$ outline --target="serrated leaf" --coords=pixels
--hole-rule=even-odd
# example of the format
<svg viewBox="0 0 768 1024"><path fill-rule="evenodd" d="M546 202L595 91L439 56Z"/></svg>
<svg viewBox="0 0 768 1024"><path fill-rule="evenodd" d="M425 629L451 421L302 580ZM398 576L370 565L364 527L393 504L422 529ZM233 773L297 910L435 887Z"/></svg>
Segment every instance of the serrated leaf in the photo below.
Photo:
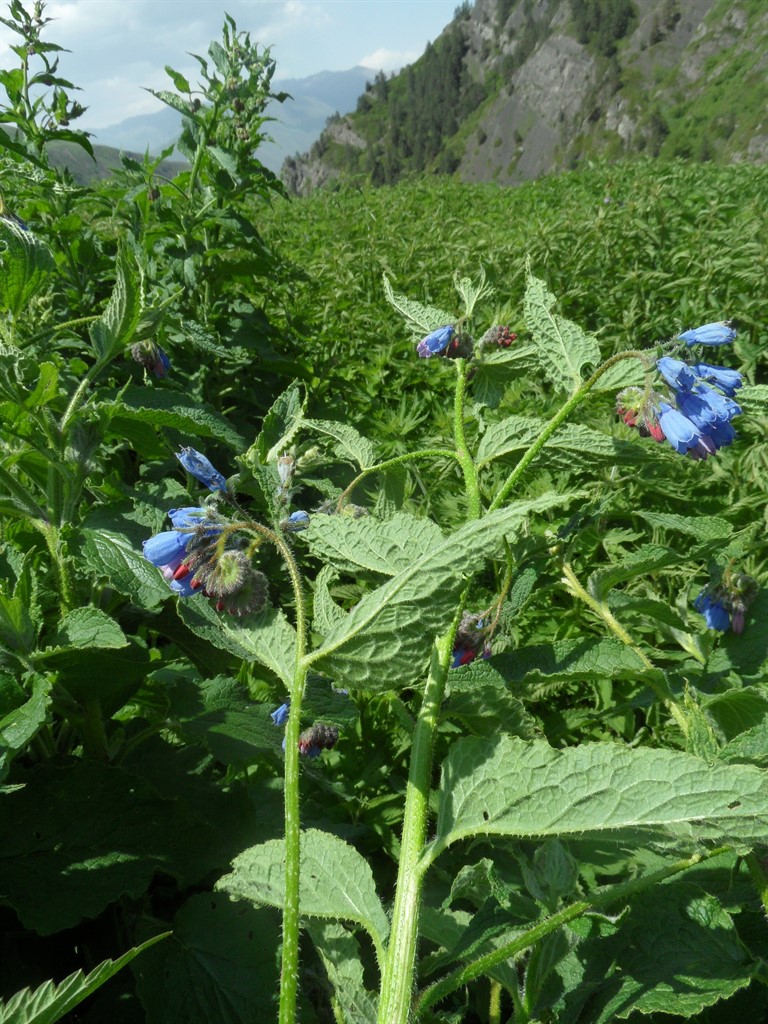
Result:
<svg viewBox="0 0 768 1024"><path fill-rule="evenodd" d="M749 951L741 941L732 919L713 896L691 883L678 882L658 887L636 898L618 936L603 941L612 948L614 967L609 996L594 1019L601 1024L629 1017L634 1011L645 1015L670 1014L695 1019L705 1008L731 996L750 983L756 968Z"/></svg>
<svg viewBox="0 0 768 1024"><path fill-rule="evenodd" d="M159 570L145 559L139 548L134 545L129 537L105 526L89 526L87 521L80 529L81 541L79 548L80 564L98 579L105 579L119 592L131 598L138 606L150 609L169 598L171 593Z"/></svg>
<svg viewBox="0 0 768 1024"><path fill-rule="evenodd" d="M191 896L174 918L172 937L139 960L134 968L138 980L137 989L146 1010L146 1024L188 1024L192 1022L224 1024L252 1024L276 1020L279 988L279 972L275 952L279 945L279 921L272 910L247 907L229 901L224 894L206 892Z"/></svg>
<svg viewBox="0 0 768 1024"><path fill-rule="evenodd" d="M25 748L41 727L50 721L51 692L52 682L37 673L33 679L31 695L24 701L25 692L19 689L20 702L5 713L0 720L0 778L4 777L14 755Z"/></svg>
<svg viewBox="0 0 768 1024"><path fill-rule="evenodd" d="M346 687L381 689L403 688L422 677L436 633L450 621L467 574L490 557L502 537L514 537L524 526L529 515L569 501L574 496L549 494L536 499L514 503L467 524L452 535L433 545L418 558L377 589L365 595L307 660L332 677L342 678Z"/></svg>
<svg viewBox="0 0 768 1024"><path fill-rule="evenodd" d="M327 919L352 921L364 928L371 937L378 953L382 954L389 928L389 923L376 891L371 869L366 859L354 848L333 834L309 828L301 834L300 911L302 915ZM280 908L284 907L285 857L284 840L273 840L242 852L233 862L233 871L219 880L216 886L234 897Z"/></svg>
<svg viewBox="0 0 768 1024"><path fill-rule="evenodd" d="M524 311L526 325L535 342L540 363L548 378L558 390L573 394L583 383L582 369L586 366L591 367L596 366L600 359L600 352L596 340L575 324L552 311L557 299L547 288L544 282L534 277L527 269Z"/></svg>
<svg viewBox="0 0 768 1024"><path fill-rule="evenodd" d="M764 842L768 835L768 780L763 772L749 766L710 766L698 758L672 750L631 749L611 743L592 743L556 751L545 742L500 736L494 740L471 738L455 742L443 766L435 853L463 838L479 835L501 835L518 838L543 838L549 836L598 837L620 843L640 840L692 847L700 841Z"/></svg>
<svg viewBox="0 0 768 1024"><path fill-rule="evenodd" d="M5 1003L0 1002L0 1020L5 1024L54 1024L97 990L119 971L144 951L169 936L172 932L164 932L151 938L129 950L116 960L107 959L87 974L80 970L74 972L60 982L47 981L34 990L27 988L18 992Z"/></svg>
<svg viewBox="0 0 768 1024"><path fill-rule="evenodd" d="M493 735L503 732L531 739L537 731L535 720L528 712L523 704L507 690L504 678L492 665L485 661L477 661L453 670L449 673L447 698L440 712L443 718L461 721L474 735Z"/></svg>
<svg viewBox="0 0 768 1024"><path fill-rule="evenodd" d="M246 466L264 465L280 456L283 450L291 441L302 424L306 400L302 387L298 382L294 382L277 398L264 417L261 430L253 445L242 455L242 460Z"/></svg>
<svg viewBox="0 0 768 1024"><path fill-rule="evenodd" d="M383 280L385 298L405 319L413 332L419 334L429 333L443 326L455 324L456 317L438 308L424 305L393 291L389 280L385 274Z"/></svg>
<svg viewBox="0 0 768 1024"><path fill-rule="evenodd" d="M636 678L644 672L645 665L637 654L619 640L611 637L596 640L591 638L555 641L551 643L524 647L493 656L490 663L509 682L519 683L543 679L554 680L574 678L586 680Z"/></svg>
<svg viewBox="0 0 768 1024"><path fill-rule="evenodd" d="M308 430L324 434L334 439L336 443L335 451L339 458L351 461L363 470L375 464L375 453L373 443L352 427L344 423L331 421L310 419L304 421L303 427Z"/></svg>
<svg viewBox="0 0 768 1024"><path fill-rule="evenodd" d="M747 385L738 391L738 403L747 415L764 415L768 414L768 385L763 384Z"/></svg>
<svg viewBox="0 0 768 1024"><path fill-rule="evenodd" d="M733 526L725 520L714 516L685 516L669 513L661 513L640 509L635 510L636 514L640 516L652 525L694 536L700 541L723 540L731 536L733 532Z"/></svg>
<svg viewBox="0 0 768 1024"><path fill-rule="evenodd" d="M490 426L481 439L477 455L478 465L482 466L496 459L515 452L527 450L538 437L546 425L545 421L523 416L512 416ZM558 429L546 443L543 452L553 449L563 450L573 455L583 456L591 461L598 459L616 460L618 443L611 436L579 424L566 424Z"/></svg>
<svg viewBox="0 0 768 1024"><path fill-rule="evenodd" d="M99 648L117 649L127 646L128 642L121 628L109 615L95 607L83 607L70 610L62 620L56 633L50 640L42 654L43 657L69 649Z"/></svg>
<svg viewBox="0 0 768 1024"><path fill-rule="evenodd" d="M307 924L307 929L324 966L342 1014L343 1024L375 1024L378 1004L378 996L365 988L363 973L363 959L357 938L341 924L330 921L309 920Z"/></svg>
<svg viewBox="0 0 768 1024"><path fill-rule="evenodd" d="M486 282L485 268L481 268L479 280L475 283L469 278L459 278L458 273L454 273L454 284L464 303L464 316L468 318L472 316L475 306L477 302L491 295L493 290Z"/></svg>
<svg viewBox="0 0 768 1024"><path fill-rule="evenodd" d="M32 232L24 228L13 219L0 215L0 307L6 309L15 317L25 309L33 297L45 284L47 280L55 271L55 263L49 248Z"/></svg>
<svg viewBox="0 0 768 1024"><path fill-rule="evenodd" d="M58 395L58 369L54 364L45 362L40 365L38 381L34 389L24 400L23 404L24 408L32 410L47 404Z"/></svg>
<svg viewBox="0 0 768 1024"><path fill-rule="evenodd" d="M336 569L352 573L360 569L392 576L407 568L433 546L442 542L443 536L438 526L429 519L400 512L387 520L378 520L371 516L364 516L358 519L337 515L314 515L305 534L313 554Z"/></svg>
<svg viewBox="0 0 768 1024"><path fill-rule="evenodd" d="M5 512L10 515L23 516L42 523L46 522L47 517L43 509L39 506L30 492L22 485L10 473L0 466L0 487L4 493L4 497L0 501Z"/></svg>
<svg viewBox="0 0 768 1024"><path fill-rule="evenodd" d="M327 634L344 619L346 612L335 603L328 589L336 574L331 566L325 565L320 571L314 582L313 597L313 629L321 635Z"/></svg>
<svg viewBox="0 0 768 1024"><path fill-rule="evenodd" d="M116 260L116 277L112 293L106 307L99 320L90 325L89 332L94 349L101 362L109 361L130 343L141 316L142 308L139 274L134 257L127 249L119 248Z"/></svg>
<svg viewBox="0 0 768 1024"><path fill-rule="evenodd" d="M184 624L198 636L248 662L256 662L269 668L290 688L293 681L296 653L296 632L280 609L268 608L258 614L251 614L236 618L215 611L209 602L201 598L192 598L177 605L178 614Z"/></svg>
<svg viewBox="0 0 768 1024"><path fill-rule="evenodd" d="M621 562L597 570L590 575L587 582L587 589L592 596L599 600L603 600L611 588L617 584L671 565L679 564L686 557L683 553L660 545L646 544L625 557Z"/></svg>
<svg viewBox="0 0 768 1024"><path fill-rule="evenodd" d="M107 397L113 416L119 418L129 417L137 421L149 423L157 427L171 427L196 437L213 437L239 450L243 447L244 440L234 427L222 416L209 406L195 399L173 391L130 385Z"/></svg>

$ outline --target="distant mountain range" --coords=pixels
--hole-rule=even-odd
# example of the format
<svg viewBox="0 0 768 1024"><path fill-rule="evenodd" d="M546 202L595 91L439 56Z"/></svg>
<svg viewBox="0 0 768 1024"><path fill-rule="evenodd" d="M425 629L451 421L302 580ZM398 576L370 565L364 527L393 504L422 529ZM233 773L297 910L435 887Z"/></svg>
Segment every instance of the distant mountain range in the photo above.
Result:
<svg viewBox="0 0 768 1024"><path fill-rule="evenodd" d="M358 66L347 71L337 72L325 71L300 79L272 80L273 91L290 93L290 98L281 103L271 101L266 113L275 120L264 126L273 141L264 143L258 150L258 157L265 166L278 174L285 159L310 148L319 136L328 119L334 115L347 113L354 109L359 96L365 91L366 83L374 79L375 71ZM155 113L132 117L110 126L93 131L92 143L142 155L148 148L151 155L157 155L175 142L180 132L181 118L177 111L167 107Z"/></svg>
<svg viewBox="0 0 768 1024"><path fill-rule="evenodd" d="M306 193L335 179L367 180L375 184L392 184L412 174L454 174L462 180L513 184L572 168L591 158L617 160L648 156L719 162L768 163L768 2L764 0L475 0L464 0L451 23L419 59L392 78L376 77L351 114L332 117L320 137L304 155L287 159L280 176L292 192Z"/></svg>

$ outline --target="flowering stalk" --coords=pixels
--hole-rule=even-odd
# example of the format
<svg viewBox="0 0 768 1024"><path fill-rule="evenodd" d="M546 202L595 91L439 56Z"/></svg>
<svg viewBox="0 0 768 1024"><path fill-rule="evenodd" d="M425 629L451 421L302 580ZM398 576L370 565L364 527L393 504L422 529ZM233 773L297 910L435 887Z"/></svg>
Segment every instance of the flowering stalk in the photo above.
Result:
<svg viewBox="0 0 768 1024"><path fill-rule="evenodd" d="M518 463L501 488L490 506L489 512L502 506L513 489L518 480L557 429L586 397L605 372L618 362L631 357L646 362L648 353L637 350L629 350L615 355L604 362L558 411L546 425L539 436Z"/></svg>

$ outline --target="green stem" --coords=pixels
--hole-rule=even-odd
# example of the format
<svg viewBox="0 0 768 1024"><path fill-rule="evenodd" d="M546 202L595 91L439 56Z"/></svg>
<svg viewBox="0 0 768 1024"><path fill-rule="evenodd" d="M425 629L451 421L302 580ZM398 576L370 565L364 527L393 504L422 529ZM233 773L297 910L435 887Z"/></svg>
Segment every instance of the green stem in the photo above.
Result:
<svg viewBox="0 0 768 1024"><path fill-rule="evenodd" d="M456 446L456 456L464 474L465 487L468 500L470 518L475 519L479 517L481 510L480 494L477 468L469 451L466 439L464 420L464 410L467 381L467 364L465 359L459 359L455 361L457 377L454 401L454 438Z"/></svg>
<svg viewBox="0 0 768 1024"><path fill-rule="evenodd" d="M59 429L62 436L64 435L69 422L81 404L83 396L88 388L96 377L101 371L104 364L99 360L91 367L80 382L71 399L64 413L60 422Z"/></svg>
<svg viewBox="0 0 768 1024"><path fill-rule="evenodd" d="M392 458L365 469L353 479L340 495L338 501L340 505L345 501L362 480L373 474L401 464L421 458L429 458L444 457L458 459L457 453L450 449L433 448L435 449L424 449Z"/></svg>
<svg viewBox="0 0 768 1024"><path fill-rule="evenodd" d="M59 532L57 525L36 521L34 525L38 526L45 539L48 550L58 575L60 596L60 607L63 615L67 612L72 605L73 599L73 583L65 555L61 551Z"/></svg>
<svg viewBox="0 0 768 1024"><path fill-rule="evenodd" d="M414 1016L416 1020L428 1009L458 989L473 981L501 963L515 957L562 926L592 910L626 899L672 876L688 869L701 862L729 851L730 847L724 846L703 853L699 853L650 874L598 891L588 899L577 901L533 927L509 943L452 972L440 981L426 989L417 999L414 1009Z"/></svg>
<svg viewBox="0 0 768 1024"><path fill-rule="evenodd" d="M448 632L436 641L422 703L415 727L406 793L404 820L391 932L382 974L381 994L378 1013L378 1024L405 1024L409 1021L418 934L418 922L423 872L421 861L426 835L432 767L433 743L451 655L457 620Z"/></svg>
<svg viewBox="0 0 768 1024"><path fill-rule="evenodd" d="M598 368L595 372L571 397L558 411L546 425L537 439L526 452L505 482L491 505L489 511L501 507L513 489L518 480L558 428L587 396L600 378L615 364L625 359L634 358L646 361L649 353L636 350L630 350L618 354L610 358Z"/></svg>
<svg viewBox="0 0 768 1024"><path fill-rule="evenodd" d="M616 619L607 604L594 598L581 584L569 563L565 562L562 567L564 580L570 591L591 609L606 625L613 634L636 654L646 669L656 671L654 664L634 641L622 625ZM676 721L684 736L688 734L688 724L687 717L667 687L651 676L645 680Z"/></svg>
<svg viewBox="0 0 768 1024"><path fill-rule="evenodd" d="M489 1006L489 1015L488 1013L489 1024L501 1024L501 994L502 988L499 982L492 979L490 981Z"/></svg>

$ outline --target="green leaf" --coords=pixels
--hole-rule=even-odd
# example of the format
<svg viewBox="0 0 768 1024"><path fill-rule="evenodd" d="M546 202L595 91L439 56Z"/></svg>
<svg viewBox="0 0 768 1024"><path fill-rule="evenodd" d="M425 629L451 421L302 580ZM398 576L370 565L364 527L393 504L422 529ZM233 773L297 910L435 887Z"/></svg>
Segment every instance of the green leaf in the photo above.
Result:
<svg viewBox="0 0 768 1024"><path fill-rule="evenodd" d="M352 462L362 469L371 467L375 462L375 453L373 444L352 427L344 423L332 421L310 419L304 421L303 428L327 435L336 441L335 452L339 458Z"/></svg>
<svg viewBox="0 0 768 1024"><path fill-rule="evenodd" d="M164 69L172 81L174 86L179 92L188 94L192 91L189 82L183 75L167 65L165 65Z"/></svg>
<svg viewBox="0 0 768 1024"><path fill-rule="evenodd" d="M454 744L443 766L434 854L458 840L483 834L533 839L555 836L600 837L617 843L652 840L690 847L701 841L764 842L768 835L768 780L763 772L749 766L710 766L696 757L669 750L631 749L605 742L556 751L543 741L527 741L501 735L495 741L470 737Z"/></svg>
<svg viewBox="0 0 768 1024"><path fill-rule="evenodd" d="M0 308L6 309L15 317L25 309L34 295L41 290L55 270L55 262L49 249L34 233L23 228L13 219L0 215Z"/></svg>
<svg viewBox="0 0 768 1024"><path fill-rule="evenodd" d="M342 608L337 605L330 594L329 587L337 575L331 566L325 565L320 571L315 579L313 593L313 629L322 636L326 635L344 619L346 614Z"/></svg>
<svg viewBox="0 0 768 1024"><path fill-rule="evenodd" d="M650 1015L659 1014L695 1018L707 1007L729 997L750 983L757 967L748 950L741 941L730 915L723 910L716 898L691 883L679 882L657 887L635 899L628 917L617 935L602 941L613 950L612 984L605 986L610 994L594 1019L601 1024L628 1017L634 1012Z"/></svg>
<svg viewBox="0 0 768 1024"><path fill-rule="evenodd" d="M546 510L570 500L574 495L545 495L536 499L514 503L467 524L451 536L435 544L376 590L366 594L331 632L307 660L332 677L343 678L345 687L377 689L408 686L423 675L435 634L450 621L467 575L492 555L502 537L512 538L523 529L530 514Z"/></svg>
<svg viewBox="0 0 768 1024"><path fill-rule="evenodd" d="M59 624L59 628L46 646L43 656L71 649L86 648L109 648L113 649L125 647L128 641L120 627L109 615L95 607L83 607L70 610Z"/></svg>
<svg viewBox="0 0 768 1024"><path fill-rule="evenodd" d="M187 680L172 689L169 715L179 723L180 730L189 741L202 741L216 759L223 763L241 767L253 763L265 752L279 752L284 731L275 728L265 705L254 703L243 685L232 678L219 676L197 682Z"/></svg>
<svg viewBox="0 0 768 1024"><path fill-rule="evenodd" d="M130 343L140 319L142 310L139 276L135 260L126 248L120 248L116 260L116 278L112 293L106 307L99 320L90 325L89 332L94 349L101 363L108 362Z"/></svg>
<svg viewBox="0 0 768 1024"><path fill-rule="evenodd" d="M159 570L144 558L139 545L128 536L108 526L112 521L108 515L95 514L86 520L80 531L81 540L78 548L81 566L98 579L105 580L120 593L129 597L140 607L150 609L171 597L171 593ZM140 529L133 523L131 528L138 533ZM147 532L143 531L146 539Z"/></svg>
<svg viewBox="0 0 768 1024"><path fill-rule="evenodd" d="M300 911L302 915L327 919L352 921L364 928L371 937L378 954L382 954L389 928L388 919L376 892L372 872L367 860L354 848L333 834L311 829L301 832L300 898ZM217 888L225 890L233 897L280 908L284 905L285 859L283 840L273 840L242 852L233 862L233 871L218 881Z"/></svg>
<svg viewBox="0 0 768 1024"><path fill-rule="evenodd" d="M263 466L279 457L292 440L302 424L306 400L301 384L294 382L278 397L264 417L261 431L253 444L241 457L242 462L247 466L259 465Z"/></svg>
<svg viewBox="0 0 768 1024"><path fill-rule="evenodd" d="M406 320L412 332L419 335L431 332L443 326L455 324L457 317L435 307L423 305L400 294L394 292L387 276L383 274L383 282L385 298Z"/></svg>
<svg viewBox="0 0 768 1024"><path fill-rule="evenodd" d="M524 307L526 325L536 344L541 365L545 373L556 389L570 393L574 392L583 384L582 368L596 366L600 359L600 352L596 340L575 324L552 312L556 300L543 281L533 277L528 266Z"/></svg>
<svg viewBox="0 0 768 1024"><path fill-rule="evenodd" d="M3 796L4 813L0 821L0 874L4 899L14 907L25 926L46 935L77 925L84 918L94 917L123 895L141 897L158 869L175 877L183 884L197 883L212 867L209 851L216 848L216 832L179 801L161 798L154 789L127 771L93 760L56 765L44 764L30 770L15 769L15 781L23 783L23 788Z"/></svg>
<svg viewBox="0 0 768 1024"><path fill-rule="evenodd" d="M458 273L454 273L454 284L464 303L464 316L468 318L472 316L475 306L478 302L492 294L492 289L486 282L485 268L481 268L479 280L475 283L469 278L459 278Z"/></svg>
<svg viewBox="0 0 768 1024"><path fill-rule="evenodd" d="M32 392L24 399L23 407L30 410L42 407L52 401L58 395L58 369L53 363L42 363L39 368L39 378Z"/></svg>
<svg viewBox="0 0 768 1024"><path fill-rule="evenodd" d="M434 522L424 517L418 517L400 511L390 519L382 521L368 515L358 519L339 515L314 515L305 534L313 554L324 562L339 570L354 574L361 569L390 576L408 568L411 564L443 539L440 529Z"/></svg>
<svg viewBox="0 0 768 1024"><path fill-rule="evenodd" d="M54 1024L97 990L119 971L143 952L169 936L172 932L164 932L151 938L129 950L116 960L107 959L86 975L81 969L73 973L60 982L47 981L34 990L27 988L18 992L5 1003L0 1002L0 1019L5 1024Z"/></svg>
<svg viewBox="0 0 768 1024"><path fill-rule="evenodd" d="M0 466L0 487L4 495L0 500L0 506L6 514L25 517L29 519L43 523L47 520L46 514L26 488L17 481L13 475Z"/></svg>
<svg viewBox="0 0 768 1024"><path fill-rule="evenodd" d="M478 466L486 465L495 459L515 452L527 450L546 426L545 421L522 416L512 416L490 426L481 439L477 455ZM558 449L569 453L571 464L575 454L593 463L595 459L616 460L620 442L608 435L579 424L566 424L558 429L546 443L543 450Z"/></svg>
<svg viewBox="0 0 768 1024"><path fill-rule="evenodd" d="M653 544L646 544L629 554L619 563L599 569L591 574L587 582L587 588L590 594L598 600L604 600L610 589L618 583L641 576L671 565L680 564L686 556L677 550Z"/></svg>
<svg viewBox="0 0 768 1024"><path fill-rule="evenodd" d="M756 385L747 385L740 389L738 395L738 402L745 414L750 415L763 416L768 415L768 385L762 384Z"/></svg>
<svg viewBox="0 0 768 1024"><path fill-rule="evenodd" d="M249 1024L276 1020L279 979L275 951L279 946L279 924L273 911L257 909L230 902L224 894L201 893L191 897L174 918L172 938L139 960L134 970L138 980L138 993L146 1009L146 1024L189 1024L193 1022L224 1024Z"/></svg>
<svg viewBox="0 0 768 1024"><path fill-rule="evenodd" d="M645 666L639 656L616 638L585 639L555 641L551 643L519 648L493 657L491 663L507 682L521 683L546 679L550 681L572 679L594 680L603 679L636 678L645 671Z"/></svg>
<svg viewBox="0 0 768 1024"><path fill-rule="evenodd" d="M131 385L117 392L105 395L113 418L117 420L128 418L136 421L149 423L157 427L171 427L190 434L192 438L211 437L224 442L237 450L243 447L243 438L226 419L209 406L189 396L168 390Z"/></svg>
<svg viewBox="0 0 768 1024"><path fill-rule="evenodd" d="M216 612L209 602L201 597L195 597L178 603L177 610L180 618L188 628L217 647L229 652L250 663L256 662L269 668L290 688L293 680L296 654L296 633L281 610L268 608L258 614L246 615L236 619Z"/></svg>
<svg viewBox="0 0 768 1024"><path fill-rule="evenodd" d="M504 677L487 661L474 662L451 671L448 680L448 698L440 711L443 718L459 721L474 734L492 736L501 731L525 738L532 738L536 732L536 721L527 711L522 703L508 691Z"/></svg>
<svg viewBox="0 0 768 1024"><path fill-rule="evenodd" d="M676 514L655 512L636 508L635 513L654 526L683 533L694 537L703 542L717 540L725 540L733 534L733 526L725 520L714 516L684 516Z"/></svg>
<svg viewBox="0 0 768 1024"><path fill-rule="evenodd" d="M375 1024L378 1004L378 996L365 988L363 973L363 958L357 938L344 925L331 921L309 920L307 928L333 987L336 1001L341 1011L341 1018L345 1024Z"/></svg>
<svg viewBox="0 0 768 1024"><path fill-rule="evenodd" d="M31 695L25 700L26 693L18 685L14 685L13 706L0 717L0 778L4 778L13 757L25 748L41 727L50 721L50 711L52 682L39 675L34 675ZM2 690L2 679L8 677L0 677L0 690Z"/></svg>

